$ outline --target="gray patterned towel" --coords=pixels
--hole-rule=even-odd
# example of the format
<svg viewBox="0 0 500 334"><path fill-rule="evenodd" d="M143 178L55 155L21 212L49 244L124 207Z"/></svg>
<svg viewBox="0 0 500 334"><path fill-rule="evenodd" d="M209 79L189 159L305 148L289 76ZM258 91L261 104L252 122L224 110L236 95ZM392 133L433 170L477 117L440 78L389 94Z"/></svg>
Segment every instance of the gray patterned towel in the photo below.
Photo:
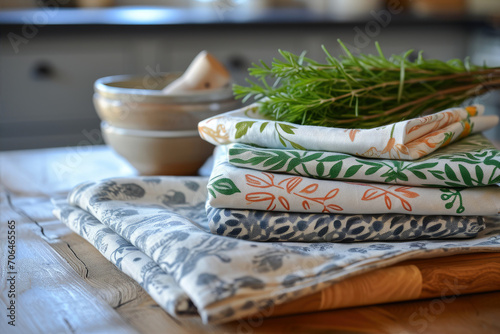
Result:
<svg viewBox="0 0 500 334"><path fill-rule="evenodd" d="M210 234L205 210L207 178L192 177L138 177L110 179L81 185L71 192L67 203L56 203L55 215L72 229L86 239L119 268L139 282L161 307L174 316L199 314L205 322L221 323L247 316L278 304L316 292L338 281L372 270L414 258L434 257L463 253L500 251L500 217L484 217L485 228L474 239L458 240L425 240L391 243L385 242L337 243L286 243L278 242L260 243Z"/></svg>
<svg viewBox="0 0 500 334"><path fill-rule="evenodd" d="M329 242L395 241L425 239L470 238L475 237L484 227L483 217L471 216L426 216L395 214L355 215L329 214L319 213L315 214L261 211L257 210L221 209L211 207L207 202L206 208L211 233L245 240L260 241Z"/></svg>

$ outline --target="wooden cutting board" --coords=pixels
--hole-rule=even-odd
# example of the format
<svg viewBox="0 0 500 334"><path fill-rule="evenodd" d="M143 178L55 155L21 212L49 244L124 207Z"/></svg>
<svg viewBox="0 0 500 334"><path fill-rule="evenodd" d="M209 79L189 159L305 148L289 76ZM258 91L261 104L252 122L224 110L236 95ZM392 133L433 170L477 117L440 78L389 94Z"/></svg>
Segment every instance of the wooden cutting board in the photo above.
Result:
<svg viewBox="0 0 500 334"><path fill-rule="evenodd" d="M500 253L476 253L462 255L406 261L390 267L378 269L346 280L333 285L321 291L275 307L269 314L276 316L320 311L350 307L438 297L437 303L445 304L454 300L455 296L466 294L500 290Z"/></svg>

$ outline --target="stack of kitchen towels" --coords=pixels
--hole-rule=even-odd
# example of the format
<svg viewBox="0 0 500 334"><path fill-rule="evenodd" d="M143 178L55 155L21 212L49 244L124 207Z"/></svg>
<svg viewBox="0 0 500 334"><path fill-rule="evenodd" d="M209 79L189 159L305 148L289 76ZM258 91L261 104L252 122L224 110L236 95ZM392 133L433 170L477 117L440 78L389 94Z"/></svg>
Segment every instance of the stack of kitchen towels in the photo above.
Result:
<svg viewBox="0 0 500 334"><path fill-rule="evenodd" d="M55 201L54 214L70 228L84 238L120 269L139 283L161 307L175 317L198 316L206 323L222 323L254 315L271 316L275 306L318 292L345 279L407 260L477 252L498 252L500 248L499 188L493 184L500 182L500 153L480 134L459 138L495 125L497 117L481 116L481 107L453 110L372 130L350 130L307 127L259 119L252 106L203 121L199 126L203 137L216 144L228 144L217 147L216 162L211 177L145 176L92 180L76 186L65 199ZM412 240L425 238L470 238L459 240ZM392 240L411 240L407 242L379 242ZM251 333L252 326L241 330Z"/></svg>
<svg viewBox="0 0 500 334"><path fill-rule="evenodd" d="M494 184L500 183L500 153L480 132L498 124L498 116L484 116L484 107L479 105L449 109L433 114L372 129L346 129L305 126L262 119L258 112L256 104L205 120L198 125L201 137L217 146L214 167L208 185L207 211L211 233L248 240L259 241L350 242L474 237L484 226L482 215L496 215L500 210L500 188Z"/></svg>

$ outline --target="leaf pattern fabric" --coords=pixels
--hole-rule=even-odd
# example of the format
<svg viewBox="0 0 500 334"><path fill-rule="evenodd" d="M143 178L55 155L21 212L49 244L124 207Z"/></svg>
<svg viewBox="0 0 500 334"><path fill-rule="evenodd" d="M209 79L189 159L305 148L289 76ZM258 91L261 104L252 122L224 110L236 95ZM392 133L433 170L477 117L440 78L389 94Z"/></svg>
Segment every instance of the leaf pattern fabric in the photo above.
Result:
<svg viewBox="0 0 500 334"><path fill-rule="evenodd" d="M208 186L209 197L208 204L215 208L246 209L285 212L362 214L377 214L392 213L422 215L494 215L499 212L500 200L500 187L496 186L465 188L416 187L386 184L314 179L306 177L260 171L234 167L227 160L227 147L220 146L216 148L214 167Z"/></svg>
<svg viewBox="0 0 500 334"><path fill-rule="evenodd" d="M413 160L426 156L434 151L470 134L480 132L494 127L498 122L498 116L492 115L484 116L484 107L480 105L458 108L447 109L437 113L426 116L403 121L372 129L346 129L315 126L307 126L269 120L264 118L258 112L258 105L254 104L234 111L212 117L199 123L198 128L202 138L215 145L238 143L252 144L262 147L278 149L285 148L290 149L344 153L369 158L379 158L397 160Z"/></svg>
<svg viewBox="0 0 500 334"><path fill-rule="evenodd" d="M500 151L494 147L490 141L481 134L474 134L418 160L410 161L390 160L386 159L376 160L340 153L313 151L306 151L291 149L268 149L242 144L228 144L228 160L233 166L271 172L285 173L324 179L338 179L354 181L373 182L418 186L469 187L485 186L500 183Z"/></svg>
<svg viewBox="0 0 500 334"><path fill-rule="evenodd" d="M114 264L122 271L133 279L150 294L152 298L170 314L177 316L191 316L198 315L197 310L187 295L179 286L173 277L160 268L152 259L107 226L101 223L98 219L84 211L70 205L65 201L54 201L55 208L54 213L57 218L61 220L72 230L88 241L108 260Z"/></svg>
<svg viewBox="0 0 500 334"><path fill-rule="evenodd" d="M274 241L278 242L355 242L378 241L406 241L420 239L473 238L484 228L483 218L474 216L430 216L395 214L355 215L329 214L319 213L315 214L261 211L257 210L225 209L214 208L207 204L207 214L211 233L246 240L266 242Z"/></svg>
<svg viewBox="0 0 500 334"><path fill-rule="evenodd" d="M91 243L120 269L139 282L161 307L174 316L193 315L197 311L205 323L221 323L245 317L268 308L318 291L341 280L372 270L410 259L425 258L464 253L500 251L500 217L484 217L484 230L479 232L475 239L455 240L425 240L391 243L386 242L334 243L255 242L221 236L210 233L205 208L207 197L207 179L200 177L137 177L108 179L99 182L82 184L71 192L66 203L56 203L55 215Z"/></svg>

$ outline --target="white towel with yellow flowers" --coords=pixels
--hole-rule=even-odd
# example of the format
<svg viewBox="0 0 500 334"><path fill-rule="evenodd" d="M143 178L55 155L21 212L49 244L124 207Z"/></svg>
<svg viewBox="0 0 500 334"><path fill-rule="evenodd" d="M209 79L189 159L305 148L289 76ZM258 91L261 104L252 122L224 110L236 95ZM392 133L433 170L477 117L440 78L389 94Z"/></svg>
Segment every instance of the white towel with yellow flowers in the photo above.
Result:
<svg viewBox="0 0 500 334"><path fill-rule="evenodd" d="M499 116L491 115L485 116L483 105L475 105L462 108L453 108L429 115L370 129L348 129L299 125L285 122L271 121L258 113L258 103L207 119L199 123L198 127L201 137L211 143L217 145L233 143L243 143L256 145L269 148L293 148L303 150L311 150L346 153L364 157L404 160L414 160L427 155L435 150L470 134L487 130L497 125Z"/></svg>

